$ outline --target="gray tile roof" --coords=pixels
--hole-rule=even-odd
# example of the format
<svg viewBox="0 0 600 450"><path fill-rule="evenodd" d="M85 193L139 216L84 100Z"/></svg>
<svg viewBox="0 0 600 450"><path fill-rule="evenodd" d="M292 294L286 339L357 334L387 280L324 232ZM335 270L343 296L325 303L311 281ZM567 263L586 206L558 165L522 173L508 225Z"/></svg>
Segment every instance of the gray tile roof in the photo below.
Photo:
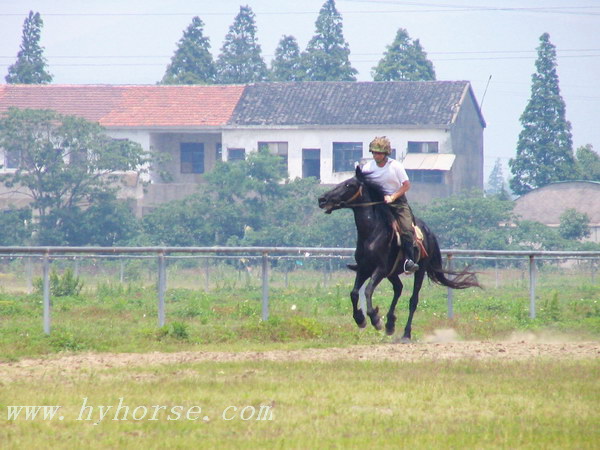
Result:
<svg viewBox="0 0 600 450"><path fill-rule="evenodd" d="M450 124L466 92L473 96L469 81L429 81L427 82L303 82L281 83L260 83L248 85L235 109L229 124L234 126L255 125L269 126L300 125L399 125L418 126L445 125Z"/></svg>
<svg viewBox="0 0 600 450"><path fill-rule="evenodd" d="M590 220L590 225L600 226L600 182L586 181L566 181L553 183L533 190L516 199L513 212L522 219L537 221L549 225L557 226L560 222L560 217L565 210L573 208L582 213L587 214Z"/></svg>

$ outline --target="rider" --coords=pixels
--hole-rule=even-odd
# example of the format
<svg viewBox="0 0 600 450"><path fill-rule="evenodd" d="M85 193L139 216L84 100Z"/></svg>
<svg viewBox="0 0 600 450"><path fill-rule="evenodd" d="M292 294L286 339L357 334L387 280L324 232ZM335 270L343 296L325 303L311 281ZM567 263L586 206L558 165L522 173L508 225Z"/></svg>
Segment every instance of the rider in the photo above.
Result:
<svg viewBox="0 0 600 450"><path fill-rule="evenodd" d="M408 273L414 273L419 269L419 265L414 261L413 247L414 243L413 216L405 194L410 188L410 182L403 165L399 161L389 158L391 147L389 139L384 137L375 137L368 147L373 156L373 160L368 161L361 170L368 175L369 179L383 187L385 203L389 205L400 226L401 243L405 258L404 271Z"/></svg>

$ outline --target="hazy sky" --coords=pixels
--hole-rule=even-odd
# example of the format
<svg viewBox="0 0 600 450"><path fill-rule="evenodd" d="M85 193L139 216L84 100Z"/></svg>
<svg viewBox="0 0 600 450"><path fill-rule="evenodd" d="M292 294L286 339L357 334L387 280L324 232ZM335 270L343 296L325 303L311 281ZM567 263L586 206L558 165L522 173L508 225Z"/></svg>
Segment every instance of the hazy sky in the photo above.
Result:
<svg viewBox="0 0 600 450"><path fill-rule="evenodd" d="M484 138L486 180L497 158L502 158L505 176L509 176L508 159L515 156L516 144L521 127L519 120L528 100L540 36L547 31L557 50L561 93L567 105L567 119L571 122L575 148L590 143L598 153L600 145L600 0L488 0L482 1L440 0L429 2L393 0L337 0L336 5L343 18L344 35L351 49L351 63L359 72L359 81L372 81L371 71L393 40L398 29L405 28L413 39L419 39L435 68L438 80L467 80L471 82L487 123ZM282 35L294 35L303 51L315 31L315 22L324 0L287 1L283 0L212 1L162 0L0 0L0 72L3 83L9 65L14 63L21 42L23 22L30 10L39 12L44 22L41 41L55 84L153 84L161 79L179 40L194 16L201 17L215 59L220 51L225 36L241 5L249 5L256 15L257 33L265 61L269 64Z"/></svg>

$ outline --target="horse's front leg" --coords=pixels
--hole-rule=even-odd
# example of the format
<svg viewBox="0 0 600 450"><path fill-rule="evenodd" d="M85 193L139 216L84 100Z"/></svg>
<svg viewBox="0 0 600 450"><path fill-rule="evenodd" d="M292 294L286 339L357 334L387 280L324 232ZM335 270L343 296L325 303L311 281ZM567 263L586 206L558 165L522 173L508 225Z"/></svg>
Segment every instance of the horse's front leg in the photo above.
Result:
<svg viewBox="0 0 600 450"><path fill-rule="evenodd" d="M383 330L383 323L379 314L379 307L373 308L372 303L372 296L376 288L381 281L385 276L381 270L377 269L373 274L365 290L365 294L367 307L367 314L369 315L372 325L378 330Z"/></svg>
<svg viewBox="0 0 600 450"><path fill-rule="evenodd" d="M360 289L369 277L370 276L359 271L356 275L353 289L350 295L352 303L353 311L353 317L357 325L361 328L365 328L367 324L365 316L362 310L358 307L359 299L359 293Z"/></svg>
<svg viewBox="0 0 600 450"><path fill-rule="evenodd" d="M396 317L394 313L398 300L400 297L403 289L403 285L400 279L397 275L393 275L387 278L393 286L394 294L390 308L387 314L386 327L386 334L390 336L394 334L395 328Z"/></svg>

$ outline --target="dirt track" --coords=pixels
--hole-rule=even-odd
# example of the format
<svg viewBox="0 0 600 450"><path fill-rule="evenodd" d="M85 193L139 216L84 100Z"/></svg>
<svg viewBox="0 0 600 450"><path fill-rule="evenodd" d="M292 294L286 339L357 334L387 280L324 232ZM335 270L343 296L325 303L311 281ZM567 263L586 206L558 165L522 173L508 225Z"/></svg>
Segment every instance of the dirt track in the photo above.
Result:
<svg viewBox="0 0 600 450"><path fill-rule="evenodd" d="M47 375L51 373L73 374L80 371L99 370L113 368L212 361L219 362L244 361L320 361L325 362L337 360L367 360L411 362L429 360L456 360L461 359L476 360L519 361L539 358L546 359L600 359L600 342L541 342L518 338L503 342L460 341L456 342L444 342L444 333L439 336L433 336L426 342L407 344L390 344L354 346L343 348L327 348L292 350L251 351L239 352L214 352L192 351L169 353L85 353L0 363L0 383Z"/></svg>

